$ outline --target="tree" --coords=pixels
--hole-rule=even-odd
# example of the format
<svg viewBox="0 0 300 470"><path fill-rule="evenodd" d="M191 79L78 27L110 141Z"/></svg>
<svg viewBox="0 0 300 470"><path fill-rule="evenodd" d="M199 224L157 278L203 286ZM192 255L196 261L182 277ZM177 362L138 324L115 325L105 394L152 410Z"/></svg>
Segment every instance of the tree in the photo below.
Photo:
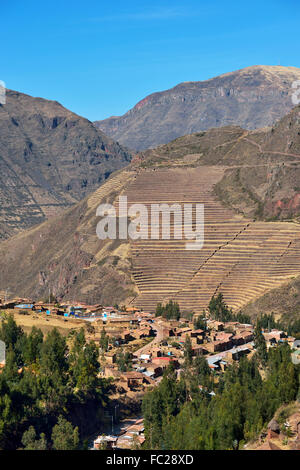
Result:
<svg viewBox="0 0 300 470"><path fill-rule="evenodd" d="M117 355L116 360L116 362L118 366L119 371L124 372L128 371L132 369L132 363L130 355L128 352L123 353L121 350Z"/></svg>
<svg viewBox="0 0 300 470"><path fill-rule="evenodd" d="M163 303L158 303L156 309L155 317L162 316L164 311L162 304Z"/></svg>
<svg viewBox="0 0 300 470"><path fill-rule="evenodd" d="M17 325L13 317L13 315L9 315L2 323L0 334L0 339L5 342L7 350L11 347L14 351L16 355L16 361L20 367L23 363L23 359L22 352L24 348L24 345L26 341L26 336L23 331L21 327Z"/></svg>
<svg viewBox="0 0 300 470"><path fill-rule="evenodd" d="M279 403L288 403L296 398L299 384L298 381L299 378L296 370L296 366L292 363L291 356L291 351L289 347L285 342L275 348L271 348L269 353L268 368L268 380L276 391L275 395L276 395Z"/></svg>
<svg viewBox="0 0 300 470"><path fill-rule="evenodd" d="M30 333L27 337L27 338L24 350L24 355L23 353L25 364L27 364L25 365L34 364L40 356L40 352L43 341L43 334L41 330L36 328L34 325Z"/></svg>
<svg viewBox="0 0 300 470"><path fill-rule="evenodd" d="M297 396L297 400L300 404L300 374L298 374L298 387Z"/></svg>
<svg viewBox="0 0 300 470"><path fill-rule="evenodd" d="M10 383L10 384L17 383L20 379L20 375L18 372L18 366L16 354L11 345L10 344L8 351L6 355L6 362L2 374L6 381Z"/></svg>
<svg viewBox="0 0 300 470"><path fill-rule="evenodd" d="M40 437L41 438L37 439L36 432L33 426L30 426L28 430L24 432L24 433L22 437L22 441L21 441L26 451L27 450L47 450L47 443L46 438L44 433L41 433Z"/></svg>
<svg viewBox="0 0 300 470"><path fill-rule="evenodd" d="M193 358L193 351L190 337L187 334L184 345L184 350L185 366L189 366L192 364Z"/></svg>
<svg viewBox="0 0 300 470"><path fill-rule="evenodd" d="M171 319L179 320L180 316L180 310L179 305L177 302L173 302L173 300L171 300L164 306L160 303L157 304L156 311L156 316L162 316L168 320Z"/></svg>
<svg viewBox="0 0 300 470"><path fill-rule="evenodd" d="M62 416L60 414L57 424L53 427L52 434L53 450L77 450L79 447L79 436L78 427L73 428L72 424L68 421Z"/></svg>
<svg viewBox="0 0 300 470"><path fill-rule="evenodd" d="M247 357L241 358L240 362L229 366L215 383L204 357L196 358L191 366L182 371L179 382L171 369L165 372L163 379L157 387L144 396L142 408L144 417L146 442L145 447L149 449L171 449L176 450L203 449L207 450L222 449L236 449L241 447L245 441L255 438L281 405L295 400L299 384L299 369L291 362L291 352L288 344L283 344L270 350L267 364L264 368L263 380L259 370L257 358L247 359ZM213 386L214 394L207 393ZM203 386L199 391L199 380Z"/></svg>
<svg viewBox="0 0 300 470"><path fill-rule="evenodd" d="M262 365L266 365L268 357L266 342L261 330L261 328L259 322L258 322L255 329L254 336L254 345L256 350L256 354L259 361Z"/></svg>
<svg viewBox="0 0 300 470"><path fill-rule="evenodd" d="M66 386L68 379L68 371L67 348L65 339L55 328L49 332L41 348L40 363L40 375L38 376L39 384L43 398L45 402L47 412L53 412L64 406L66 402L68 390Z"/></svg>
<svg viewBox="0 0 300 470"><path fill-rule="evenodd" d="M9 321L9 327L4 326L6 338L15 336L11 332L17 332L17 337L9 341L6 357L6 363L0 375L0 449L17 449L22 445L27 449L43 449L47 447L45 435L49 436L49 426L55 416L63 415L67 418L78 405L81 407L87 404L102 406L108 401L106 394L110 386L109 381L98 378L99 364L98 359L99 351L94 342L87 343L85 337L83 329L68 336L68 347L64 337L56 330L51 330L44 340L40 331L33 328L28 337L16 328L14 322ZM70 433L70 423L60 418L53 435L55 449L60 447L58 434L66 434L67 442L61 443L61 448L76 448L78 444L78 429L72 429ZM20 367L17 358L17 351L25 361ZM24 424L27 428L24 434ZM79 418L75 415L76 423Z"/></svg>
<svg viewBox="0 0 300 470"><path fill-rule="evenodd" d="M48 296L44 298L43 302L46 304L49 302L52 303L58 303L56 296L51 292Z"/></svg>
<svg viewBox="0 0 300 470"><path fill-rule="evenodd" d="M99 352L95 342L86 343L83 330L81 330L74 339L74 343L70 355L70 372L73 378L74 383L74 387L82 392L94 393L96 389L98 380L97 377L100 365L98 361Z"/></svg>
<svg viewBox="0 0 300 470"><path fill-rule="evenodd" d="M55 328L49 332L42 346L41 351L41 367L42 371L46 374L50 374L57 372L63 374L67 369L67 361L66 356L67 350L65 338L60 334L56 328Z"/></svg>
<svg viewBox="0 0 300 470"><path fill-rule="evenodd" d="M4 341L6 345L7 349L10 345L14 348L17 342L24 334L24 333L21 327L17 325L13 317L13 315L9 315L6 320L3 321L2 324L0 332L0 339Z"/></svg>
<svg viewBox="0 0 300 470"><path fill-rule="evenodd" d="M227 306L224 300L223 295L224 294L220 293L216 296L218 297L213 296L210 301L208 306L210 314L212 318L219 321L224 322L230 321L232 318L232 313Z"/></svg>
<svg viewBox="0 0 300 470"><path fill-rule="evenodd" d="M101 337L100 335L99 345L102 351L105 352L108 350L109 338L104 328L101 330Z"/></svg>
<svg viewBox="0 0 300 470"><path fill-rule="evenodd" d="M195 371L199 385L201 385L204 387L209 387L211 383L211 369L210 369L207 361L204 356L198 356L197 358L196 356L194 363Z"/></svg>

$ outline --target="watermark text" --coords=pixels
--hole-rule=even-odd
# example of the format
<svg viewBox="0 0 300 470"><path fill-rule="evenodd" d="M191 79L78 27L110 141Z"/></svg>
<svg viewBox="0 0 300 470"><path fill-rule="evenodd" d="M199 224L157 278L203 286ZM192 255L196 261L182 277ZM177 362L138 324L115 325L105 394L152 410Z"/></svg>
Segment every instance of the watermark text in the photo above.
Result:
<svg viewBox="0 0 300 470"><path fill-rule="evenodd" d="M199 203L187 203L181 204L177 203L170 205L166 203L138 204L128 205L127 196L119 196L117 208L110 204L102 204L98 206L96 215L103 218L97 225L96 231L98 238L102 240L109 239L115 240L116 239L125 240L129 238L132 240L144 240L148 239L155 240L187 240L185 247L186 250L199 250L203 248L204 242L204 205Z"/></svg>

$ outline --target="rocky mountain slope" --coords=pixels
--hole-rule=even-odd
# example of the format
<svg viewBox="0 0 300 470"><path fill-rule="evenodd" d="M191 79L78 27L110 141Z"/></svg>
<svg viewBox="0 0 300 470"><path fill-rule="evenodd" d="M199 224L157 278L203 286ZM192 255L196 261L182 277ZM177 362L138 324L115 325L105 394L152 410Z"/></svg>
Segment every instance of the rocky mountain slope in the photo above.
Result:
<svg viewBox="0 0 300 470"><path fill-rule="evenodd" d="M96 215L96 209L101 201L112 202L116 196L116 192L121 190L134 176L135 172L125 170L121 172L115 172L111 178L95 192L59 215L31 229L21 232L17 235L0 243L0 292L8 289L11 295L25 295L36 298L46 298L50 288L52 293L61 299L79 300L96 303L100 299L104 304L115 303L127 299L132 300L137 294L131 274L131 263L128 243L108 240L103 241L99 240L96 234L96 226L100 219Z"/></svg>
<svg viewBox="0 0 300 470"><path fill-rule="evenodd" d="M94 190L114 171L127 165L132 155L124 148L107 137L90 122L66 109L58 103L8 90L6 96L6 104L0 104L0 238L6 238L20 230L41 222L51 216L56 215L63 209L75 203Z"/></svg>
<svg viewBox="0 0 300 470"><path fill-rule="evenodd" d="M95 192L60 216L28 231L22 233L0 244L0 291L9 288L13 294L40 297L45 295L49 288L60 298L90 302L117 303L128 302L154 311L157 302L175 299L185 311L201 312L207 305L212 295L222 292L227 303L236 311L245 308L274 289L280 289L300 276L300 241L299 204L300 191L297 185L300 168L300 107L296 107L273 128L256 131L247 131L237 127L226 127L179 138L169 144L138 154L127 168L115 173ZM97 206L103 202L114 202L117 208L119 194L127 195L128 203L143 203L149 208L151 203L198 203L204 203L204 247L200 250L185 250L186 240L98 240L95 227L100 219L96 215ZM174 220L171 220L171 234L174 229Z"/></svg>
<svg viewBox="0 0 300 470"><path fill-rule="evenodd" d="M291 110L293 106L291 96L294 91L291 86L293 82L300 79L300 69L293 67L269 66L256 66L229 73L201 82L184 82L171 89L149 95L123 116L114 116L95 123L101 130L114 139L130 148L137 150L142 150L169 142L177 137L216 127L238 125L246 129L256 129L271 125Z"/></svg>

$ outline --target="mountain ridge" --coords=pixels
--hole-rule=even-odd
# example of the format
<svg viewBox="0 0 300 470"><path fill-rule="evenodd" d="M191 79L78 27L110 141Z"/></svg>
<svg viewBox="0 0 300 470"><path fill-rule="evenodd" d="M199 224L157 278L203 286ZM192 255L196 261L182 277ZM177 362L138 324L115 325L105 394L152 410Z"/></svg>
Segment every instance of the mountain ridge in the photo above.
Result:
<svg viewBox="0 0 300 470"><path fill-rule="evenodd" d="M59 102L36 98L11 90L6 90L6 103L0 106L0 238L6 238L21 230L37 224L83 198L87 194L97 188L113 171L125 166L130 162L132 156L129 151L106 136L89 121L65 108Z"/></svg>
<svg viewBox="0 0 300 470"><path fill-rule="evenodd" d="M95 125L108 135L128 147L139 151L154 147L171 141L178 137L215 127L223 127L227 125L239 125L246 129L256 129L272 125L292 109L293 105L291 97L293 92L292 83L300 78L300 69L293 67L271 66L253 66L233 72L226 73L201 82L191 81L181 83L167 90L153 93L140 100L135 106L122 116L115 116L99 121L95 121Z"/></svg>

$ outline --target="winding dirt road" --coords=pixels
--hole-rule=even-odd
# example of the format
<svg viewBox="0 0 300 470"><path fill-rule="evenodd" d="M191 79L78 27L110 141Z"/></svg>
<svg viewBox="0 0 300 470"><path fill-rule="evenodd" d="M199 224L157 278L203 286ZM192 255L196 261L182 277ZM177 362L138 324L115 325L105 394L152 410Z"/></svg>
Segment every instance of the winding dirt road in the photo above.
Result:
<svg viewBox="0 0 300 470"><path fill-rule="evenodd" d="M135 352L134 354L138 355L145 354L149 353L153 345L160 343L163 339L163 326L161 325L156 325L154 319L154 323L152 325L153 330L156 332L156 335L152 341L136 351Z"/></svg>

